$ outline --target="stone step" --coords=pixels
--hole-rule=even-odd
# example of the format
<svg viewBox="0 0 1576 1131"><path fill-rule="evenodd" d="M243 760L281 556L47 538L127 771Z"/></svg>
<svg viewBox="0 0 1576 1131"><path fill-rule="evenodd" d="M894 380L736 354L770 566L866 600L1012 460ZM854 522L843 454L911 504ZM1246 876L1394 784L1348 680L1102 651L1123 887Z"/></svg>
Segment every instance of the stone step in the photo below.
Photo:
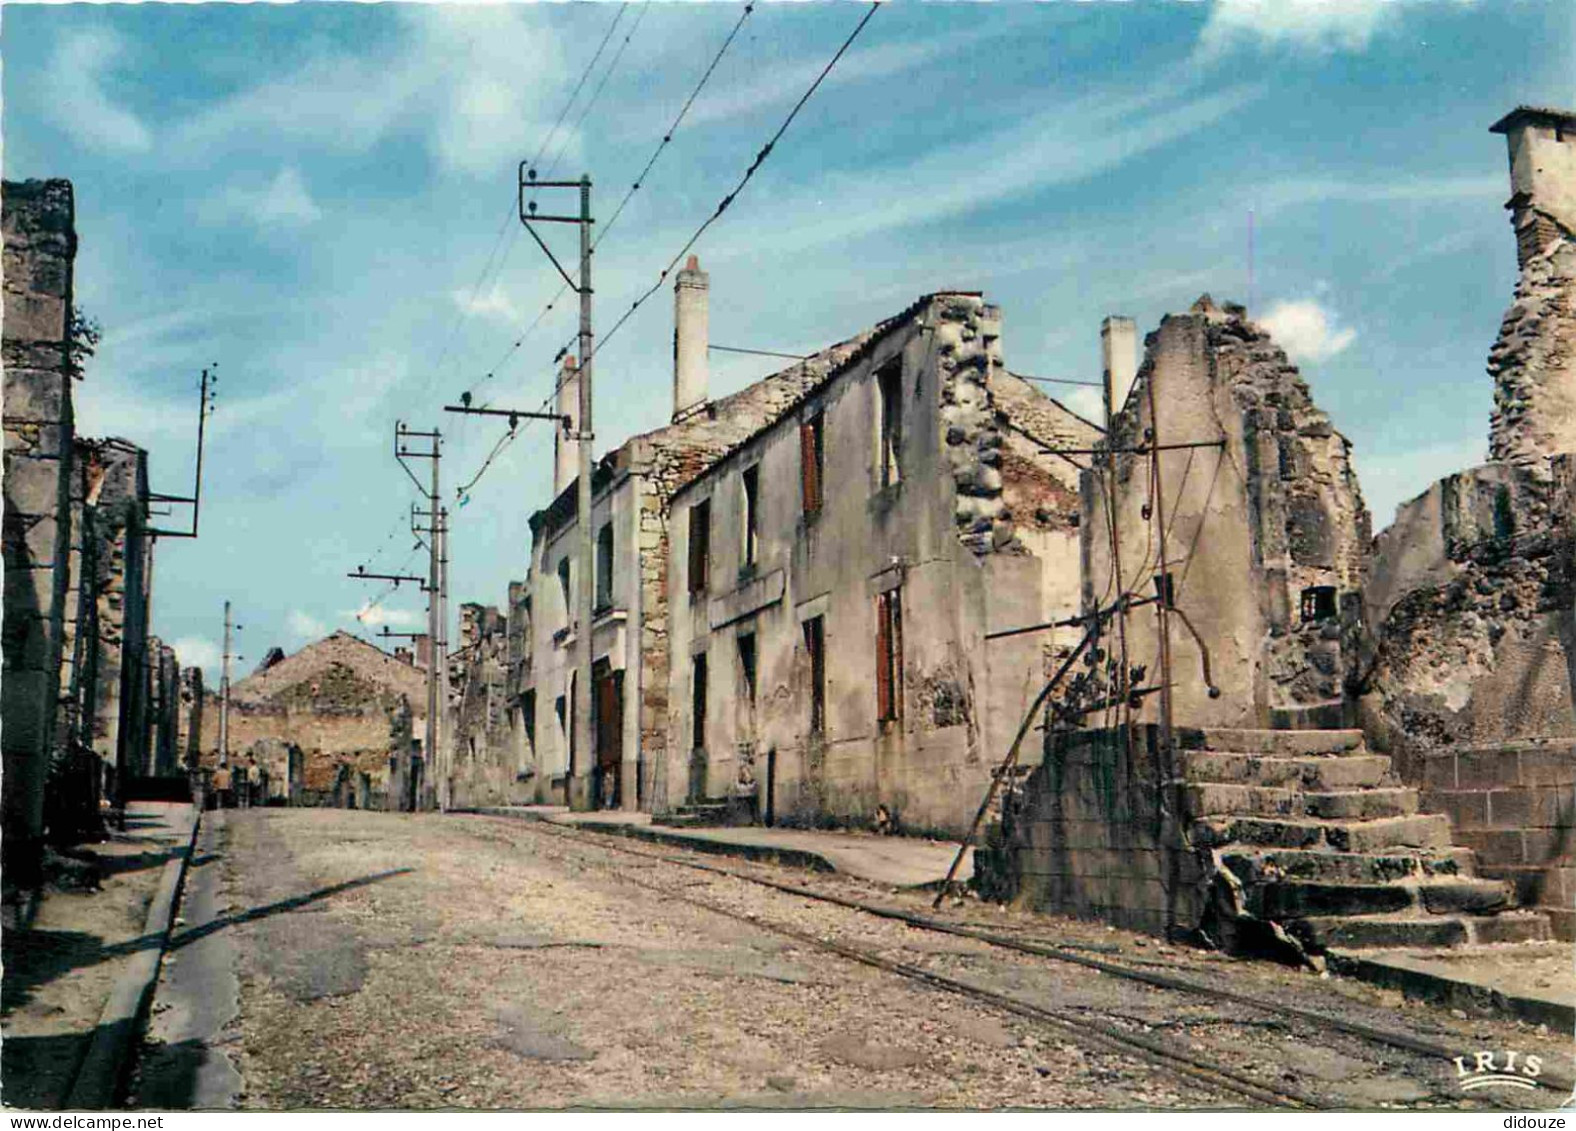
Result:
<svg viewBox="0 0 1576 1131"><path fill-rule="evenodd" d="M1270 712L1270 726L1277 730L1307 730L1340 729L1352 726L1355 722L1355 712L1353 703L1342 700L1333 700L1324 703L1284 708L1272 708Z"/></svg>
<svg viewBox="0 0 1576 1131"><path fill-rule="evenodd" d="M1448 818L1438 815L1414 815L1364 820L1326 820L1314 818L1278 818L1246 815L1202 818L1193 822L1192 839L1198 847L1221 847L1233 844L1255 845L1274 848L1327 849L1337 852L1369 853L1399 847L1442 850L1451 847L1451 830Z"/></svg>
<svg viewBox="0 0 1576 1131"><path fill-rule="evenodd" d="M1360 729L1316 730L1284 730L1225 728L1207 728L1203 730L1184 733L1182 745L1189 749L1200 748L1217 751L1290 755L1341 754L1352 752L1365 753L1363 733Z"/></svg>
<svg viewBox="0 0 1576 1131"><path fill-rule="evenodd" d="M1316 916L1345 916L1381 914L1405 911L1435 915L1496 913L1514 906L1513 892L1502 882L1481 879L1444 877L1419 881L1367 883L1349 883L1310 881L1281 881L1247 889L1247 908L1260 917L1278 920Z"/></svg>
<svg viewBox="0 0 1576 1131"><path fill-rule="evenodd" d="M1418 796L1415 790L1404 787L1378 787L1354 790L1315 792L1298 789L1224 783L1189 783L1182 787L1188 814L1194 818L1243 814L1292 817L1306 816L1334 820L1357 820L1410 815L1418 810Z"/></svg>
<svg viewBox="0 0 1576 1131"><path fill-rule="evenodd" d="M1381 755L1361 754L1339 757L1324 755L1287 756L1190 750L1183 753L1183 771L1185 779L1191 782L1213 782L1268 786L1290 785L1334 789L1379 785L1385 781L1391 769L1390 758Z"/></svg>
<svg viewBox="0 0 1576 1131"><path fill-rule="evenodd" d="M1535 911L1514 910L1492 915L1451 915L1423 916L1406 912L1383 915L1349 916L1316 916L1288 920L1283 924L1286 930L1311 950L1323 950L1333 947L1354 949L1406 947L1441 947L1472 943L1496 943L1546 941L1552 937L1548 917Z"/></svg>
<svg viewBox="0 0 1576 1131"><path fill-rule="evenodd" d="M1475 858L1471 850L1452 848L1441 851L1411 852L1403 850L1365 854L1340 852L1275 849L1256 851L1235 849L1221 853L1221 863L1246 885L1287 879L1369 884L1442 876L1470 877L1476 875Z"/></svg>
<svg viewBox="0 0 1576 1131"><path fill-rule="evenodd" d="M1547 914L1539 910L1525 909L1504 912L1496 915L1476 916L1470 919L1474 943L1504 943L1550 941L1555 937Z"/></svg>

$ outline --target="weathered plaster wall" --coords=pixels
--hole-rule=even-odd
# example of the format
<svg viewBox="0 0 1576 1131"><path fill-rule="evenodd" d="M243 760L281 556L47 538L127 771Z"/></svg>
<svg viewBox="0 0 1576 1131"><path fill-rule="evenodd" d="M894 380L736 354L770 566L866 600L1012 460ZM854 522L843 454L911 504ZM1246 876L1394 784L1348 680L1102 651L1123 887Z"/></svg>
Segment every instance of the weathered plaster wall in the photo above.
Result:
<svg viewBox="0 0 1576 1131"><path fill-rule="evenodd" d="M880 805L906 829L955 830L965 826L1044 669L1043 640L1028 636L985 644L986 631L1035 623L1043 617L1047 564L1029 551L1014 504L1025 506L1032 537L1043 542L1064 526L1070 485L1044 469L1053 462L1009 427L1013 419L994 395L995 381L1009 382L1018 403L1034 396L1001 369L999 314L973 294L928 297L882 327L843 366L776 422L729 453L675 496L666 550L672 594L666 788L670 802L730 796L742 778L754 778L759 809L778 823L868 822ZM900 717L883 723L877 712L878 601L895 592L902 609ZM902 419L898 480L882 485L879 450L880 377L895 365ZM800 424L817 416L822 420L823 502L819 512L804 512ZM825 624L825 729L813 732L809 656L802 626L816 616ZM710 505L708 587L692 594L689 582L689 510L704 500ZM757 559L744 559L744 473L753 468L759 485ZM694 750L694 658L703 653L707 661L705 750ZM755 637L757 695L749 696L739 644L743 634Z"/></svg>
<svg viewBox="0 0 1576 1131"><path fill-rule="evenodd" d="M4 249L3 275L4 457L4 605L3 638L4 678L0 682L0 745L4 761L3 803L7 880L29 882L43 830L45 785L55 741L62 655L63 615L68 583L70 476L74 431L69 360L73 265L76 249L72 185L65 180L6 182L0 188Z"/></svg>
<svg viewBox="0 0 1576 1131"><path fill-rule="evenodd" d="M1217 697L1209 696L1198 645L1182 624L1172 623L1174 718L1190 725L1294 725L1312 710L1340 714L1361 652L1360 595L1364 582L1371 523L1350 460L1350 446L1313 402L1307 385L1279 347L1237 307L1218 308L1206 295L1185 315L1169 315L1146 341L1146 358L1126 409L1114 420L1109 442L1119 451L1109 499L1103 476L1086 473L1083 483L1084 600L1087 607L1108 605L1124 588L1149 597L1159 569L1158 517L1163 509L1177 605L1207 645ZM1129 621L1129 661L1144 668L1149 682L1158 678L1158 630L1153 608L1135 610ZM1153 497L1149 453L1125 451L1148 443L1150 383L1162 412L1157 431L1160 446L1217 443L1222 445L1161 451L1159 459L1163 498ZM1320 619L1303 616L1302 595L1316 586L1333 588L1334 616ZM1110 535L1113 515L1120 540L1122 578L1112 568Z"/></svg>
<svg viewBox="0 0 1576 1131"><path fill-rule="evenodd" d="M610 522L614 530L613 602L594 617L593 658L622 676L621 804L626 808L663 809L668 803L663 772L668 726L668 572L669 502L674 492L732 446L776 417L861 341L863 336L831 347L727 397L695 406L674 424L634 437L599 460L593 476L592 524L597 531ZM533 516L531 567L523 589L533 612L522 629L519 696L534 692L535 733L523 734L524 714L503 746L490 748L483 758L495 768L516 757L530 761L533 801L565 802L571 723L569 703L574 663L571 617L558 578L558 562L569 560L571 587L580 584L573 482L568 482L552 504ZM576 751L577 804L588 804L593 757ZM565 700L565 723L560 726L556 704Z"/></svg>

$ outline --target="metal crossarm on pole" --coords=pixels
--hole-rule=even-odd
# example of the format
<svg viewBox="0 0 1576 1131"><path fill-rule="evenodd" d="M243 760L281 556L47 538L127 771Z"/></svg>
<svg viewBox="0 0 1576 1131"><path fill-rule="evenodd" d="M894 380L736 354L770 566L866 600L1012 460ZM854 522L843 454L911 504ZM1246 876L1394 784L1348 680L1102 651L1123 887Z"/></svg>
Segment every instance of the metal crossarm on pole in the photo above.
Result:
<svg viewBox="0 0 1576 1131"><path fill-rule="evenodd" d="M190 531L182 531L153 528L147 532L154 538L197 538L199 529L202 476L204 457L206 419L213 411L213 395L210 387L217 383L217 375L209 372L217 369L217 362L202 371L199 394L199 416L193 493L189 496L181 496L150 492L148 498L152 501L186 504L193 506ZM162 515L170 512L157 512Z"/></svg>

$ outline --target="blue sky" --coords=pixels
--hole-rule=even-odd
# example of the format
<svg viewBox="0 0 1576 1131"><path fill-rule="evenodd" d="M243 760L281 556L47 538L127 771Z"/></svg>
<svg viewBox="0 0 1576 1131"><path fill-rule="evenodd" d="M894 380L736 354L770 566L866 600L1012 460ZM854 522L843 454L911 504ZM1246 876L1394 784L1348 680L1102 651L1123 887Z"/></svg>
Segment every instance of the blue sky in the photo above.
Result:
<svg viewBox="0 0 1576 1131"><path fill-rule="evenodd" d="M1254 225L1253 313L1273 327L1354 449L1376 527L1435 478L1484 459L1492 389L1482 366L1515 280L1503 141L1486 127L1517 102L1576 106L1576 9L1567 4L1346 3L891 4L878 13L739 199L696 248L712 279L712 340L722 344L803 352L848 335L937 288L978 288L1004 307L1006 360L1019 373L1097 377L1099 319L1131 314L1145 331L1201 294L1248 301L1248 213ZM212 419L201 539L159 544L154 627L189 663L214 664L224 599L237 606L245 670L272 644L291 649L333 628L419 627L420 595L406 587L357 620L373 589L342 576L363 561L378 570L421 567L404 520L414 492L389 455L395 419L448 432L446 483L467 480L499 436L499 426L440 413L465 388L497 403L536 406L551 389L552 356L575 328L565 301L514 350L509 347L557 290L558 276L512 219L516 163L538 153L620 7L588 3L475 7L385 4L4 6L4 175L71 177L78 203L77 299L105 333L77 395L80 428L147 445L156 489L182 494L190 484L198 371L219 363L219 409ZM862 5L760 4L596 258L597 322L609 327L714 207L862 14ZM598 216L610 214L742 9L736 4L631 3L543 159L562 175L592 175ZM451 600L499 603L528 560L528 515L547 499L551 436L537 424L501 455L455 516ZM670 406L671 299L661 292L597 355L598 451L666 421ZM769 361L713 356L712 391L728 392L771 370Z"/></svg>

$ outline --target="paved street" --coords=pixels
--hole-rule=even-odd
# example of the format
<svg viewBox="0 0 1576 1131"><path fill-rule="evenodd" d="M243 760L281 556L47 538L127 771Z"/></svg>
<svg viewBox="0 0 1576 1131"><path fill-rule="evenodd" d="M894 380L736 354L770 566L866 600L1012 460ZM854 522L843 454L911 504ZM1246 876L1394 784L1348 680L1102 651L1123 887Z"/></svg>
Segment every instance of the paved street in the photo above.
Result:
<svg viewBox="0 0 1576 1131"><path fill-rule="evenodd" d="M1074 966L1015 954L657 860L589 834L498 818L306 810L253 810L208 814L204 845L161 987L137 1101L145 1105L273 1108L654 1106L1219 1107L1250 1104L1243 1096L1001 1008L815 949L813 939L832 939L916 967L1187 1049L1273 1087L1299 1090L1323 1104L1457 1107L1481 1102L1454 1092L1453 1066L1255 1015L1255 1010L1108 978ZM1419 1032L1465 1050L1485 1041L1557 1055L1558 1043L1525 1027L1470 1022L1283 968L1182 951L1095 925L1011 916L971 902L950 912L1137 964L1228 978L1237 990L1300 1003ZM894 901L893 895L851 881L727 861L727 866L855 898ZM768 925L787 924L810 939L787 938ZM198 1019L183 1004L204 1002ZM648 845L634 850L680 857Z"/></svg>

